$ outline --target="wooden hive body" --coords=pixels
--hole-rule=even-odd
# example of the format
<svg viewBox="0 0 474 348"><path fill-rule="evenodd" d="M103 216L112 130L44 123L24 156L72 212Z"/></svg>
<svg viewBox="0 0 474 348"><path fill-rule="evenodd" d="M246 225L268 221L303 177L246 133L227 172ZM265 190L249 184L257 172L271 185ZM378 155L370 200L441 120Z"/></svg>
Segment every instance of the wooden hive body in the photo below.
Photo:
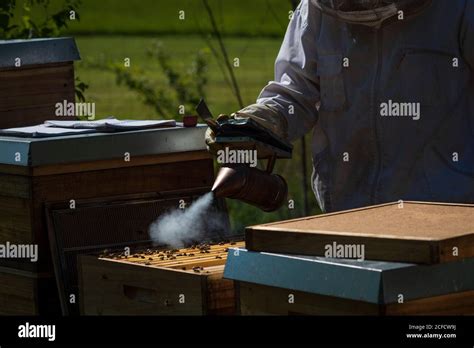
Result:
<svg viewBox="0 0 474 348"><path fill-rule="evenodd" d="M416 315L433 315L437 316L448 315L474 315L474 291L467 291L407 301L406 303L378 304L310 293L243 282L237 282L236 286L239 293L239 310L242 315L352 315L356 316L365 315L375 316ZM294 298L293 304L288 300L290 295Z"/></svg>
<svg viewBox="0 0 474 348"><path fill-rule="evenodd" d="M0 243L38 244L39 262L33 263L23 259L0 259L0 314L32 315L58 313L60 309L56 287L56 274L61 266L59 260L51 255L50 242L56 241L48 236L48 208L56 204L69 207L71 199L75 200L78 209L71 211L75 231L89 230L93 222L78 219L85 213L80 204L93 200L102 201L103 205L117 197L156 196L158 200L176 199L176 206L179 200L209 192L214 180L214 172L212 158L201 143L204 135L205 127L163 129L112 135L74 136L65 138L30 140L6 137L0 137L0 204ZM67 247L83 249L94 245L94 233L86 233L80 242ZM119 219L143 220L142 211L130 209L129 216L109 216L116 223ZM9 161L17 150L26 159L24 163L15 164ZM125 146L133 154L130 163L123 160L123 151L119 146ZM182 132L187 141L185 146L180 143L171 144L170 138L180 137ZM143 239L148 239L147 230L143 228ZM103 218L102 226L106 227L110 224ZM129 230L129 235L136 234L141 231ZM121 240L117 237L116 242L129 242L132 240ZM102 234L115 232L102 230Z"/></svg>
<svg viewBox="0 0 474 348"><path fill-rule="evenodd" d="M227 254L227 249L231 246L243 246L243 242L223 244L211 245L208 252L201 253L199 248L193 248L181 249L175 253L175 259L159 256L167 254L154 249L152 254L143 253L135 254L127 258L107 258L88 255L80 258L81 309L83 314L88 315L227 315L235 313L235 293L233 281L222 278Z"/></svg>
<svg viewBox="0 0 474 348"><path fill-rule="evenodd" d="M294 314L304 315L474 315L474 258L464 259L452 262L427 265L380 261L340 259L249 251L245 249L231 249L228 256L224 277L235 281L239 294L239 307L242 315L257 315L261 314L282 315Z"/></svg>
<svg viewBox="0 0 474 348"><path fill-rule="evenodd" d="M52 39L14 40L0 41L0 129L7 128L29 126L42 123L46 120L58 118L56 114L56 103L75 102L75 78L73 61L81 59L73 38L58 38ZM75 117L60 116L61 120L75 119Z"/></svg>

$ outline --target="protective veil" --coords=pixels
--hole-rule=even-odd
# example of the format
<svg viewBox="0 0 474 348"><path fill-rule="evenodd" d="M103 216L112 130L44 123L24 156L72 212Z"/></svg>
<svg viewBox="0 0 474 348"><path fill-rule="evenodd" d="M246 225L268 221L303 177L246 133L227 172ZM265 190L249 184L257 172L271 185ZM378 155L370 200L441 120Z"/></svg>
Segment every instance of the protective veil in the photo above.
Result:
<svg viewBox="0 0 474 348"><path fill-rule="evenodd" d="M372 27L379 27L385 21L398 15L400 11L406 12L406 15L415 15L421 12L430 4L432 0L312 0L315 6L325 13L347 23L364 25Z"/></svg>

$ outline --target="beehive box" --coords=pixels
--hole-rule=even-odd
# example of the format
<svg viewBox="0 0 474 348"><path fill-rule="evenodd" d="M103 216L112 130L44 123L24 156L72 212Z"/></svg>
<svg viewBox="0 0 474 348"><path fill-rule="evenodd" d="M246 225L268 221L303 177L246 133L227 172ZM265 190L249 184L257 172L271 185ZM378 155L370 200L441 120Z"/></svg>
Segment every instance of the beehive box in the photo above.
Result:
<svg viewBox="0 0 474 348"><path fill-rule="evenodd" d="M464 259L454 262L426 265L393 262L353 260L254 252L243 249L231 250L227 260L224 277L235 281L239 296L239 309L242 315L434 315L474 315L474 258Z"/></svg>
<svg viewBox="0 0 474 348"><path fill-rule="evenodd" d="M424 202L401 202L396 202L338 212L283 221L248 227L246 231L246 245L249 250L304 255L327 256L327 250L337 249L333 246L341 247L364 246L366 260L375 260L432 264L454 261L464 258L474 257L474 205Z"/></svg>
<svg viewBox="0 0 474 348"><path fill-rule="evenodd" d="M474 315L474 291L455 293L408 301L404 303L377 304L303 292L242 282L238 282L236 286L239 293L239 312L243 315L308 315L331 316L335 315L370 316L427 316ZM293 298L294 302L289 301L289 295Z"/></svg>
<svg viewBox="0 0 474 348"><path fill-rule="evenodd" d="M235 313L235 293L233 281L223 279L223 275L228 247L243 246L243 242L221 243L215 244L203 244L180 250L170 250L150 249L134 252L127 258L123 252L97 256L85 255L79 257L80 297L82 314L89 315L231 315Z"/></svg>
<svg viewBox="0 0 474 348"><path fill-rule="evenodd" d="M42 123L46 120L58 118L64 120L76 118L74 117L56 117L56 103L75 102L75 82L73 62L80 59L79 53L73 38L52 38L50 39L11 40L0 40L0 129L7 128L29 126Z"/></svg>
<svg viewBox="0 0 474 348"><path fill-rule="evenodd" d="M25 271L14 268L0 266L0 315L31 315L43 313L54 314L59 314L59 302L58 293L55 280L51 275Z"/></svg>
<svg viewBox="0 0 474 348"><path fill-rule="evenodd" d="M60 310L58 296L51 291L40 291L44 286L37 280L54 286L55 276L54 259L51 254L46 208L49 203L63 204L69 208L71 199L75 201L78 208L89 200L107 201L122 197L141 195L154 195L164 202L171 198L177 201L209 191L214 180L213 162L202 141L206 127L199 126L192 128L167 128L125 132L113 134L92 134L50 138L28 138L0 137L0 244L33 244L38 246L38 261L34 263L27 259L12 259L0 258L0 279L4 272L10 284L0 281L0 314L57 314ZM85 245L99 245L107 238L107 244L149 239L146 231L138 223L145 220L140 210L129 208L128 214L106 215L88 208L86 213L82 208L69 211L74 228L64 230L60 237L64 239L67 246L75 250L84 250ZM76 230L83 230L82 239L75 240L68 237ZM136 222L136 229L124 230L131 220ZM104 227L99 236L96 232L96 224L100 222ZM131 161L123 161L125 151L131 154ZM50 296L55 297L56 305L50 305ZM21 161L15 161L15 153L21 154ZM118 228L106 228L124 221ZM134 237L124 241L124 234ZM70 293L66 296L74 295L78 293Z"/></svg>

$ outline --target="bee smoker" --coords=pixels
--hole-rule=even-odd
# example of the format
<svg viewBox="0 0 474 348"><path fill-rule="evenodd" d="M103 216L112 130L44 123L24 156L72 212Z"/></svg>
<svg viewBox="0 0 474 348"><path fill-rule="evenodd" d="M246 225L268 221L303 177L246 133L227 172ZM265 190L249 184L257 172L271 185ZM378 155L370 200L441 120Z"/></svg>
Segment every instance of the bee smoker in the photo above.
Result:
<svg viewBox="0 0 474 348"><path fill-rule="evenodd" d="M279 209L287 198L288 189L286 181L279 175L271 173L275 162L275 157L272 157L269 161L266 171L244 165L230 165L222 167L219 172L212 188L212 191L216 197L222 197L240 200L244 202L255 206L266 212L270 212Z"/></svg>
<svg viewBox="0 0 474 348"><path fill-rule="evenodd" d="M265 171L242 164L236 165L225 164L220 170L212 187L212 191L216 197L236 199L255 206L266 212L277 210L287 200L288 187L286 181L280 176L272 173L276 158L291 158L292 145L283 142L263 129L249 121L226 120L222 122L213 119L212 115L205 102L202 99L196 108L198 114L216 135L216 142L223 144L231 144L251 142L255 145L259 143L265 151L261 158L268 158L268 163Z"/></svg>

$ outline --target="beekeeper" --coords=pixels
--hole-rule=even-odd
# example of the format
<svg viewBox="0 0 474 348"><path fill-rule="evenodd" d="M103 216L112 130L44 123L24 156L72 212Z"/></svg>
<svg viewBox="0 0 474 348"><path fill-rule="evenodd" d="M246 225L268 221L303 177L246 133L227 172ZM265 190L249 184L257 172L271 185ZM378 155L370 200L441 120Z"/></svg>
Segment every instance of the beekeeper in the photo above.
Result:
<svg viewBox="0 0 474 348"><path fill-rule="evenodd" d="M278 135L293 141L313 129L312 147L313 159L312 186L322 210L327 212L397 200L413 200L474 203L474 0L302 0L291 20L275 64L275 79L264 88L256 102L230 116L237 118L252 118ZM215 145L213 131L207 130L206 141L211 150Z"/></svg>

